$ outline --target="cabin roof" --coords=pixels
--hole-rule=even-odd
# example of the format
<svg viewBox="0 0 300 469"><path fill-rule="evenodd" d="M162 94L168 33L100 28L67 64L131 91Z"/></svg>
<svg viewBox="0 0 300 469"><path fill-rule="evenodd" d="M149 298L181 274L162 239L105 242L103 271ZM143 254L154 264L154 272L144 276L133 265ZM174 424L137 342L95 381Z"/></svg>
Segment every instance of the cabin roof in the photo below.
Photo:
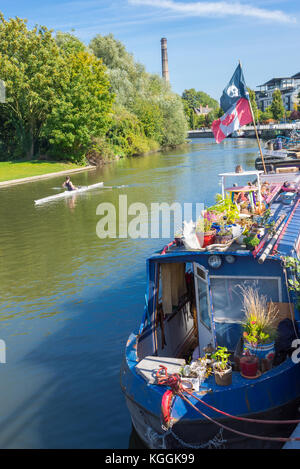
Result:
<svg viewBox="0 0 300 469"><path fill-rule="evenodd" d="M295 250L299 256L300 223L300 199L299 196L295 203L287 213L287 217L285 221L285 225L283 229L281 237L278 244L277 250L281 255L288 256L292 255Z"/></svg>
<svg viewBox="0 0 300 469"><path fill-rule="evenodd" d="M283 222L283 228L279 237L270 253L270 257L275 258L282 256L291 256L295 252L300 256L300 194L296 195L294 202L290 205L287 205L282 202L282 193L277 192L270 206L272 217L275 222L283 215L285 216ZM214 250L187 250L184 246L180 247L172 245L163 251L158 252L149 258L152 260L171 261L188 259L198 255L211 255L215 254L222 255L249 256L253 255L248 249L234 242L226 251ZM267 181L271 184L282 184L285 182L296 183L300 187L300 174L284 173L286 174L277 174L265 175L260 174L261 182Z"/></svg>

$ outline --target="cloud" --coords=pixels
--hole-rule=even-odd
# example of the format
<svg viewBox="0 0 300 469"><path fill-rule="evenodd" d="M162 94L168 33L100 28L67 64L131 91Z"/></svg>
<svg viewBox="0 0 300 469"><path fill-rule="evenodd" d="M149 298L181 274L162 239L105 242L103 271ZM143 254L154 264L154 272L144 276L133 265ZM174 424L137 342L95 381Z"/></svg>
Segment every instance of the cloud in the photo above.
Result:
<svg viewBox="0 0 300 469"><path fill-rule="evenodd" d="M180 2L176 2L172 0L128 0L130 4L135 5L148 6L155 7L174 12L186 16L211 17L239 16L248 17L282 23L296 23L296 18L279 10L272 10L254 7L248 4L243 4L239 2L215 1L217 2L190 2L186 3Z"/></svg>

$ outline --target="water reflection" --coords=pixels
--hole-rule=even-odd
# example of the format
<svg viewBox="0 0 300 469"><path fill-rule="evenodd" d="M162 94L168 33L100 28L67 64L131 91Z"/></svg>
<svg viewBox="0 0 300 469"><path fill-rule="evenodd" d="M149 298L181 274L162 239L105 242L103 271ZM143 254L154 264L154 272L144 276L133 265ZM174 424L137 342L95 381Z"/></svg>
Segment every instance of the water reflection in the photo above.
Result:
<svg viewBox="0 0 300 469"><path fill-rule="evenodd" d="M0 447L73 448L101 447L106 448L127 448L131 425L130 419L119 384L119 370L125 344L129 333L137 328L142 314L145 289L145 259L166 242L159 239L98 239L96 232L97 217L96 210L99 203L108 202L117 206L120 194L127 195L128 203L143 202L149 210L152 202L196 202L213 203L215 192L219 192L218 173L233 170L238 163L246 169L252 168L258 152L253 140L229 140L218 146L209 140L195 140L187 147L141 158L123 159L95 171L75 174L72 179L75 185L90 185L102 180L109 189L98 189L36 207L33 201L52 194L55 188L61 186L62 178L45 180L34 183L11 187L0 191L0 313L1 329L0 338L7 342L7 364L1 367L0 414L1 420Z"/></svg>

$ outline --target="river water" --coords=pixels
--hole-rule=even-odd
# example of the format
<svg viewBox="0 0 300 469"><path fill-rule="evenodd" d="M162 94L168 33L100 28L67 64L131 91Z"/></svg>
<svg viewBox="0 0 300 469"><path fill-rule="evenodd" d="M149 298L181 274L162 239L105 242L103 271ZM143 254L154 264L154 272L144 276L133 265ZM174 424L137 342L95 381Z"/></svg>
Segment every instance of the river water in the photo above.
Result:
<svg viewBox="0 0 300 469"><path fill-rule="evenodd" d="M195 202L213 203L215 193L220 192L217 173L233 170L238 163L245 169L253 169L258 150L254 140L228 139L219 146L210 139L195 139L183 149L115 162L98 170L76 174L71 178L75 185L85 185L103 181L108 188L95 190L72 198L35 207L34 200L60 192L62 177L12 187L0 190L0 337L6 345L6 364L0 364L0 448L128 448L131 429L131 422L119 384L119 371L125 344L130 333L138 327L143 311L146 282L145 273L145 260L155 250L167 243L164 239L99 239L96 233L96 225L100 218L96 213L97 206L104 201L118 206L120 195L127 195L128 203L143 202L148 208L152 202Z"/></svg>

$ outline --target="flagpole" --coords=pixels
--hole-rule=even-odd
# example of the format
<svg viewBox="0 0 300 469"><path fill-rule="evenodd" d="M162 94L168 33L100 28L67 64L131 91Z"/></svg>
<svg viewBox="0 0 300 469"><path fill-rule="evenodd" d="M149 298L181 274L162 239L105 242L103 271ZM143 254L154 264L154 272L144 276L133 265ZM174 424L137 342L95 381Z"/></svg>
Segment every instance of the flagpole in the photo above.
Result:
<svg viewBox="0 0 300 469"><path fill-rule="evenodd" d="M256 125L255 118L250 98L250 94L249 93L249 98L248 100L252 116L253 124L257 141L261 157L265 174L267 174L265 163L262 150L260 141ZM239 60L239 63L242 69L242 67L241 62Z"/></svg>

